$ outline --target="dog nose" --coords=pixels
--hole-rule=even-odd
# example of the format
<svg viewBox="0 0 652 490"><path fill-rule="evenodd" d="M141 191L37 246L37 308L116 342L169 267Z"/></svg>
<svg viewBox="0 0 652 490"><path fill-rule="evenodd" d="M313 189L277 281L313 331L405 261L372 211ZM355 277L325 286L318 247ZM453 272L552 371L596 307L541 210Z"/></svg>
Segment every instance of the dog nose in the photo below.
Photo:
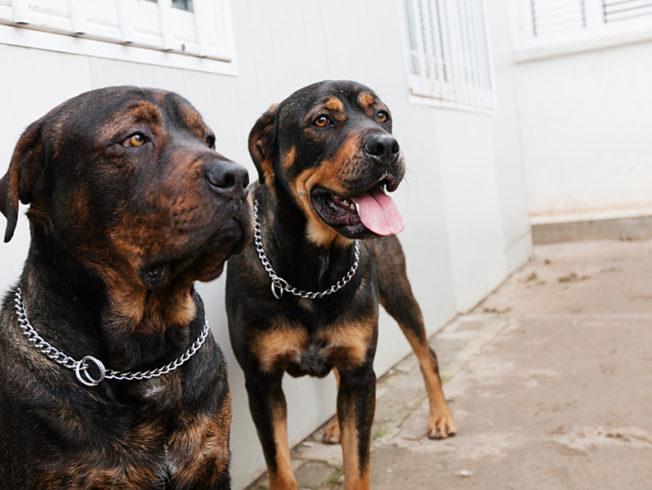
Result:
<svg viewBox="0 0 652 490"><path fill-rule="evenodd" d="M372 134L366 137L364 141L363 147L366 154L377 160L391 159L391 161L395 161L398 157L399 153L399 145L396 139L392 135L385 133L380 134Z"/></svg>
<svg viewBox="0 0 652 490"><path fill-rule="evenodd" d="M249 183L249 179L247 170L239 164L228 161L217 160L208 164L205 175L207 180L215 192L224 196L232 195L236 197L238 193L244 193Z"/></svg>

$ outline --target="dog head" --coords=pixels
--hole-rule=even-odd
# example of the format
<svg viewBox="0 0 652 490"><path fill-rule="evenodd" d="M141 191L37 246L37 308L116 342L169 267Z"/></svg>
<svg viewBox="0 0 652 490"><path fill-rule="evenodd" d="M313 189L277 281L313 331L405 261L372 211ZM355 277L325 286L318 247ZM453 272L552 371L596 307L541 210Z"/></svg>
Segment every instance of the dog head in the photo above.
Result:
<svg viewBox="0 0 652 490"><path fill-rule="evenodd" d="M406 171L399 144L391 134L392 121L389 109L371 89L351 81L323 81L300 89L279 104L273 106L258 119L249 136L249 150L258 171L260 182L268 187L272 196L278 199L281 192L305 214L307 237L316 244L347 243L351 239L394 234L402 230L404 223L393 201L386 193L396 190Z"/></svg>
<svg viewBox="0 0 652 490"><path fill-rule="evenodd" d="M221 273L225 259L245 246L251 236L251 212L247 197L248 176L245 169L216 152L214 134L190 103L175 93L134 87L110 87L84 93L65 102L29 126L18 141L7 173L0 181L0 210L7 218L5 241L11 239L16 225L19 200L31 206L28 212L32 229L32 239L55 243L73 256L86 268L93 271L110 284L120 281L146 288L164 287L176 275L190 281L212 279Z"/></svg>

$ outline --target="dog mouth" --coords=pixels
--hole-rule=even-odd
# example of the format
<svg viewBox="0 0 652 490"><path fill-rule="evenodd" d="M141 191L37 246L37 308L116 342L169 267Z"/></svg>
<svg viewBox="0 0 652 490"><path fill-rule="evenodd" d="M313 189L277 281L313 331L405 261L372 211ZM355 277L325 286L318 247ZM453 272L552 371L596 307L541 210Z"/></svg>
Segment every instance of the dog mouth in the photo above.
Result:
<svg viewBox="0 0 652 490"><path fill-rule="evenodd" d="M142 265L138 272L141 281L144 286L150 289L165 287L177 275L190 272L194 280L209 281L217 277L222 273L225 262L230 256L241 253L247 246L253 234L253 219L248 205L242 211L227 219L219 227L200 237L189 245L183 247L170 249L155 256Z"/></svg>
<svg viewBox="0 0 652 490"><path fill-rule="evenodd" d="M388 189L394 190L396 186L392 186L384 180L364 192L345 197L322 187L317 187L311 191L311 202L314 210L325 223L350 237L358 237L366 231L382 236L395 235L403 230L405 223L394 201L387 193Z"/></svg>

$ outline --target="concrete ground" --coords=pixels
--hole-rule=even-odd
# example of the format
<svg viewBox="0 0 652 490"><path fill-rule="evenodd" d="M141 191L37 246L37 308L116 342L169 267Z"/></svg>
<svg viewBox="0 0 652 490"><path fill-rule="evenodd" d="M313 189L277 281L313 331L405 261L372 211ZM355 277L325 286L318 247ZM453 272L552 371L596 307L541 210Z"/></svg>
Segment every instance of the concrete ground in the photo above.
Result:
<svg viewBox="0 0 652 490"><path fill-rule="evenodd" d="M419 369L414 356L409 356L379 382L371 461L371 488L376 489L631 489L652 490L652 240L619 240L568 243L535 246L533 260L510 278L471 313L460 316L431 339L441 361L445 392L460 431L455 438L434 442L425 436L428 409ZM342 488L341 448L322 444L319 430L292 452L299 488L310 489ZM249 489L267 488L264 476Z"/></svg>

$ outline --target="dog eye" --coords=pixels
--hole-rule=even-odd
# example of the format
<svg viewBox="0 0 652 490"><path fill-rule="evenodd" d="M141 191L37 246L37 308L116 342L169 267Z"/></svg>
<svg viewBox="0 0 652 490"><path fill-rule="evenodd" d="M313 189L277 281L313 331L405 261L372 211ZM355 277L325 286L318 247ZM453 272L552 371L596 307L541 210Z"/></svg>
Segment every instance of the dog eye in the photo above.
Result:
<svg viewBox="0 0 652 490"><path fill-rule="evenodd" d="M215 149L216 139L214 135L208 135L205 140L207 145L210 149Z"/></svg>
<svg viewBox="0 0 652 490"><path fill-rule="evenodd" d="M318 127L325 127L331 124L331 120L326 116L322 115L315 119L316 120L312 123Z"/></svg>
<svg viewBox="0 0 652 490"><path fill-rule="evenodd" d="M147 137L142 133L136 132L123 141L123 146L130 147L140 147L148 141Z"/></svg>
<svg viewBox="0 0 652 490"><path fill-rule="evenodd" d="M382 123L386 122L389 120L389 116L387 112L385 111L378 111L376 115L377 120Z"/></svg>

